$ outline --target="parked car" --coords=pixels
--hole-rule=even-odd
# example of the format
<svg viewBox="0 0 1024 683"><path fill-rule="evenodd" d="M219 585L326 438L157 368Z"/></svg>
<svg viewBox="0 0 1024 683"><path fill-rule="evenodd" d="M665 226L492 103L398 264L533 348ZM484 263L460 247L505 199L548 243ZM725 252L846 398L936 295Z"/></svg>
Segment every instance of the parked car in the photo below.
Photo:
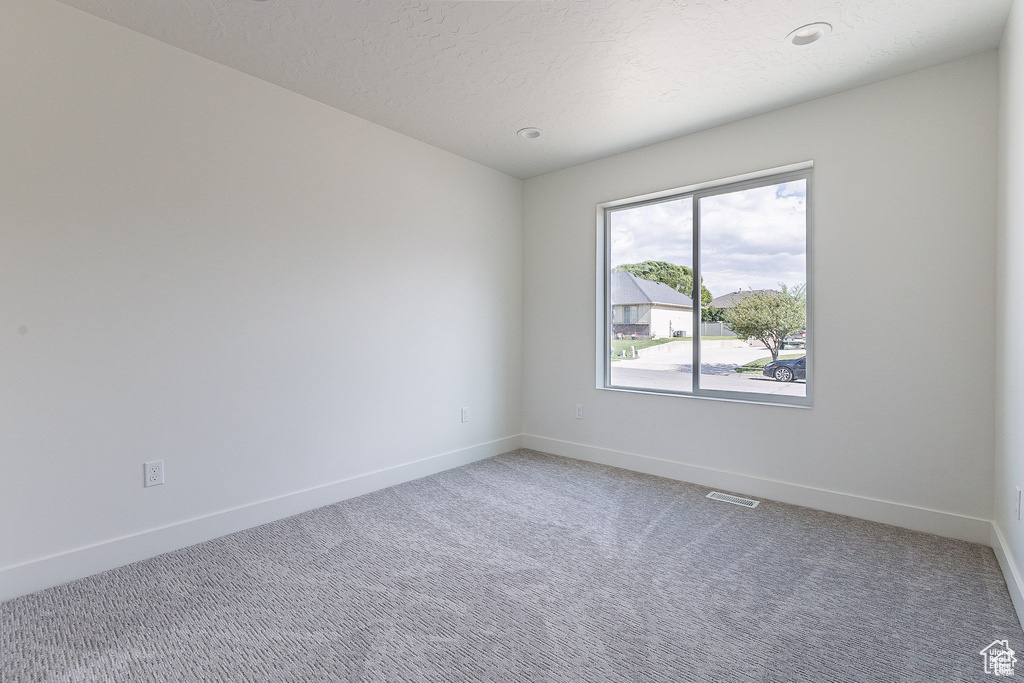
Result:
<svg viewBox="0 0 1024 683"><path fill-rule="evenodd" d="M799 379L806 379L806 356L794 359L782 359L770 362L765 365L763 371L763 375L773 378L778 381L789 382Z"/></svg>
<svg viewBox="0 0 1024 683"><path fill-rule="evenodd" d="M785 338L782 343L781 348L793 347L798 348L806 348L806 331L801 331Z"/></svg>

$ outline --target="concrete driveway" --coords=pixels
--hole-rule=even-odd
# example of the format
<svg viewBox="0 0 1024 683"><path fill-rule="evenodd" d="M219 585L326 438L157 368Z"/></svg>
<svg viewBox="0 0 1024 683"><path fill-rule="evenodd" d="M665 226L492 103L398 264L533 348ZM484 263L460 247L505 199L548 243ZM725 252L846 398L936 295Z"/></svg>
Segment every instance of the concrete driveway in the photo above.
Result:
<svg viewBox="0 0 1024 683"><path fill-rule="evenodd" d="M735 372L735 367L771 354L765 347L745 347L747 348L708 349L702 350L701 367L701 386L706 389L748 392L769 395L792 396L806 396L806 383L802 380L790 383L779 382L759 374L740 374ZM692 391L692 359L689 353L673 353L632 360L614 361L611 367L611 383L615 386L642 388L657 390ZM799 353L798 348L783 353Z"/></svg>

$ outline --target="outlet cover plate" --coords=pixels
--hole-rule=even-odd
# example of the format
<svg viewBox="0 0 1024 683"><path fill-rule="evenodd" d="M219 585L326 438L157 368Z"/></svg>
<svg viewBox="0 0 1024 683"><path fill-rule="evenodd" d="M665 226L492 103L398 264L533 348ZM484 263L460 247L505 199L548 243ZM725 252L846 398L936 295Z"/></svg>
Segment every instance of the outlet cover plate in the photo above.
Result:
<svg viewBox="0 0 1024 683"><path fill-rule="evenodd" d="M158 460L144 463L144 483L145 487L157 486L164 484L164 464L162 460Z"/></svg>

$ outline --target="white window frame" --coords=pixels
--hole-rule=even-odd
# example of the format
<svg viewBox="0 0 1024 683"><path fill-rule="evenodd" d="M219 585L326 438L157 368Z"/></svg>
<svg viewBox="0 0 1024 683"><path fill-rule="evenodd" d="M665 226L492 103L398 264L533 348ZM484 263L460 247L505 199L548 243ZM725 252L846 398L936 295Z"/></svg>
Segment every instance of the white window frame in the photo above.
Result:
<svg viewBox="0 0 1024 683"><path fill-rule="evenodd" d="M813 209L812 173L813 161L795 164L649 194L601 203L597 207L597 337L596 388L604 390L795 407L810 408L812 404L814 352L812 262ZM807 318L806 355L806 397L715 390L700 387L700 360L701 312L699 287L701 282L699 199L796 180L806 180L805 222ZM692 197L694 290L690 295L695 304L693 308L694 344L692 386L690 392L611 385L611 331L612 313L610 290L610 241L609 216L614 211L655 203L687 198Z"/></svg>

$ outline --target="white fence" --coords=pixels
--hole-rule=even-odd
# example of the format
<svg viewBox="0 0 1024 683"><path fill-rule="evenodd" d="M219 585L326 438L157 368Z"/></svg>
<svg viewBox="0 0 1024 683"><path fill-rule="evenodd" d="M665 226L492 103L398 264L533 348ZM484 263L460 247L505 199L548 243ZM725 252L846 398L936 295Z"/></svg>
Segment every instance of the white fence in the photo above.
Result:
<svg viewBox="0 0 1024 683"><path fill-rule="evenodd" d="M711 322L709 323L701 323L701 332L702 336L737 336L733 330L724 322Z"/></svg>

